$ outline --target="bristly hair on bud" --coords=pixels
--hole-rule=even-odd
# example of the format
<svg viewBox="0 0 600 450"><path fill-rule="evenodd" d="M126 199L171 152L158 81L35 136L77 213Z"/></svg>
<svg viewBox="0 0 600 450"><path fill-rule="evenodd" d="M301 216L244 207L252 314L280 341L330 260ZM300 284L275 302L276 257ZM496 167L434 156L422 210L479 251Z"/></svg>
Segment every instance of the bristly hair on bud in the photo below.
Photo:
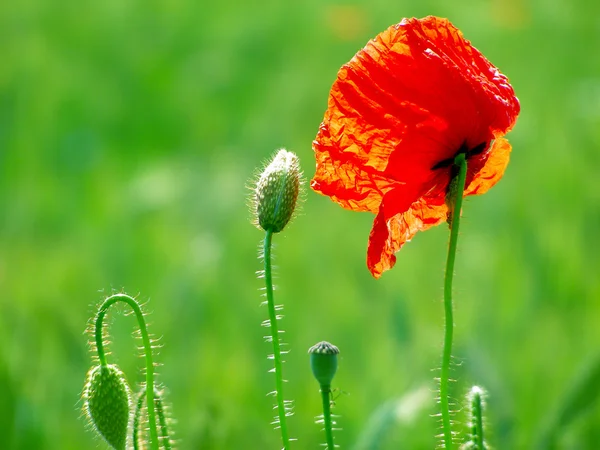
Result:
<svg viewBox="0 0 600 450"><path fill-rule="evenodd" d="M84 400L84 412L94 430L110 445L117 450L124 450L126 446L130 404L130 391L122 371L115 365L97 365L89 371L83 394Z"/></svg>
<svg viewBox="0 0 600 450"><path fill-rule="evenodd" d="M283 230L293 216L296 206L302 182L302 175L299 164L299 160L295 153L280 148L259 176L252 193L251 206L255 225L265 231L270 230L275 233Z"/></svg>

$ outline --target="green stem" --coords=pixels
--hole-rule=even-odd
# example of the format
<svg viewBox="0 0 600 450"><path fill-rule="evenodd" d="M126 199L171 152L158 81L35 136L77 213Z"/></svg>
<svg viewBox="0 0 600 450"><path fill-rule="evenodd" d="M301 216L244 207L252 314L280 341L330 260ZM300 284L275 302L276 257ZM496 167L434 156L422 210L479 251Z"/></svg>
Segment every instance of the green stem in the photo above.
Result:
<svg viewBox="0 0 600 450"><path fill-rule="evenodd" d="M133 421L133 427L132 440L134 450L139 450L140 448L139 438L140 434L141 416L143 405L144 400L146 396L146 392L144 386L138 394L136 400L136 407L134 412Z"/></svg>
<svg viewBox="0 0 600 450"><path fill-rule="evenodd" d="M321 385L321 391L323 410L324 430L325 430L327 445L326 450L334 450L334 445L332 429L331 408L330 396L331 394L331 389L329 385Z"/></svg>
<svg viewBox="0 0 600 450"><path fill-rule="evenodd" d="M146 399L147 405L154 405L154 369L152 357L152 348L150 339L147 330L145 319L140 307L136 300L128 295L119 293L111 296L106 299L101 306L96 317L95 328L95 338L98 355L101 365L106 366L107 362L104 349L103 336L103 321L109 307L120 301L129 305L133 310L137 319L142 339L144 348L146 367ZM148 418L150 430L150 444L152 450L158 450L158 435L154 408L148 408Z"/></svg>
<svg viewBox="0 0 600 450"><path fill-rule="evenodd" d="M158 416L161 429L162 443L164 450L171 450L171 444L168 430L168 426L163 404L160 392L155 391L155 401L156 411Z"/></svg>
<svg viewBox="0 0 600 450"><path fill-rule="evenodd" d="M445 330L440 382L440 399L444 440L444 448L448 450L452 449L453 445L450 414L449 403L449 374L450 368L454 326L452 296L452 289L455 260L463 196L467 170L467 164L464 153L460 153L455 159L454 163L459 169L456 179L456 185L449 188L455 189L452 195L454 204L450 206L451 221L450 224L450 239L445 273L444 290ZM455 181L452 179L451 184Z"/></svg>
<svg viewBox="0 0 600 450"><path fill-rule="evenodd" d="M161 437L162 447L166 450L171 450L171 444L168 429L168 425L161 396L159 391L155 389L154 393L156 413L158 417L161 430ZM133 432L132 436L133 444L133 449L136 450L140 449L139 439L140 433L141 413L146 395L145 385L137 395L136 402L136 407L133 419Z"/></svg>
<svg viewBox="0 0 600 450"><path fill-rule="evenodd" d="M472 425L473 429L472 433L478 450L485 450L484 444L484 440L482 402L480 393L473 396L472 412L473 410Z"/></svg>
<svg viewBox="0 0 600 450"><path fill-rule="evenodd" d="M282 361L276 311L274 301L272 278L271 259L271 252L273 231L269 228L266 232L264 242L264 274L266 286L267 306L268 304L270 330L273 347L273 354L275 370L276 388L276 395L279 423L284 450L289 450L289 439L286 420L286 415L285 402L283 396L283 388Z"/></svg>

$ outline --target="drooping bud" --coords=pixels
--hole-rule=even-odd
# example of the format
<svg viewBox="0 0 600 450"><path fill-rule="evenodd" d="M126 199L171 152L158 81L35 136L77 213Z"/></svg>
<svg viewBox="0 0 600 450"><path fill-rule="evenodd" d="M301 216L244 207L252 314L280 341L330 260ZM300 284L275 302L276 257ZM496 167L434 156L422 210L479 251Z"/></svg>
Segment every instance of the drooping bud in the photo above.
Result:
<svg viewBox="0 0 600 450"><path fill-rule="evenodd" d="M325 340L316 344L309 349L311 367L313 374L321 386L330 386L337 370L339 349Z"/></svg>
<svg viewBox="0 0 600 450"><path fill-rule="evenodd" d="M253 200L253 207L257 224L261 228L266 231L281 232L290 220L296 207L301 181L301 175L298 157L293 153L281 148L276 154L261 174L254 191Z"/></svg>
<svg viewBox="0 0 600 450"><path fill-rule="evenodd" d="M93 428L116 450L124 450L126 446L128 420L129 422L129 400L130 391L122 371L116 365L98 365L90 370L83 394L85 402L85 412Z"/></svg>

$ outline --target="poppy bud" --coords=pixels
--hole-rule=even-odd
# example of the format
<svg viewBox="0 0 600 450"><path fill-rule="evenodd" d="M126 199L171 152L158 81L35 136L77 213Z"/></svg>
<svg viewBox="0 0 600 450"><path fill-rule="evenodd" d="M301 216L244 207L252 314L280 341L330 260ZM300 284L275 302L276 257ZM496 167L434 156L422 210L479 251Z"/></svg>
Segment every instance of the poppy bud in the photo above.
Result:
<svg viewBox="0 0 600 450"><path fill-rule="evenodd" d="M127 430L129 418L129 390L123 373L116 365L98 365L90 370L86 384L84 388L85 412L93 428L115 449L122 450L126 449Z"/></svg>
<svg viewBox="0 0 600 450"><path fill-rule="evenodd" d="M297 200L300 186L301 175L298 158L294 153L281 149L277 153L261 174L254 192L253 206L255 210L256 222L264 231L281 232L293 215Z"/></svg>
<svg viewBox="0 0 600 450"><path fill-rule="evenodd" d="M333 378L337 370L337 356L339 353L339 349L335 346L326 341L322 341L313 346L309 350L311 367L313 374L321 386L330 386Z"/></svg>

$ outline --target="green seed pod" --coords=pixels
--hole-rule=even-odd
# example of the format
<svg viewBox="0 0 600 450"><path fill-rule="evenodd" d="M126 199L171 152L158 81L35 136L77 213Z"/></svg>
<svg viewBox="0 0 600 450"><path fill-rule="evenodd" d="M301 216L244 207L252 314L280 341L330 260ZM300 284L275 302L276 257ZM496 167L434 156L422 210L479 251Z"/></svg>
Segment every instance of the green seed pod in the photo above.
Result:
<svg viewBox="0 0 600 450"><path fill-rule="evenodd" d="M116 450L124 450L126 446L127 431L129 416L130 391L122 371L116 365L98 365L90 370L84 390L85 413L96 432L101 436Z"/></svg>
<svg viewBox="0 0 600 450"><path fill-rule="evenodd" d="M310 361L313 374L321 386L330 386L337 370L338 361L337 360L337 356L339 353L339 349L335 346L326 341L322 341L310 348L308 352L310 355Z"/></svg>
<svg viewBox="0 0 600 450"><path fill-rule="evenodd" d="M258 226L265 231L270 230L274 232L281 232L290 220L295 209L301 181L298 157L293 153L281 148L276 154L259 177L253 196L253 207Z"/></svg>

